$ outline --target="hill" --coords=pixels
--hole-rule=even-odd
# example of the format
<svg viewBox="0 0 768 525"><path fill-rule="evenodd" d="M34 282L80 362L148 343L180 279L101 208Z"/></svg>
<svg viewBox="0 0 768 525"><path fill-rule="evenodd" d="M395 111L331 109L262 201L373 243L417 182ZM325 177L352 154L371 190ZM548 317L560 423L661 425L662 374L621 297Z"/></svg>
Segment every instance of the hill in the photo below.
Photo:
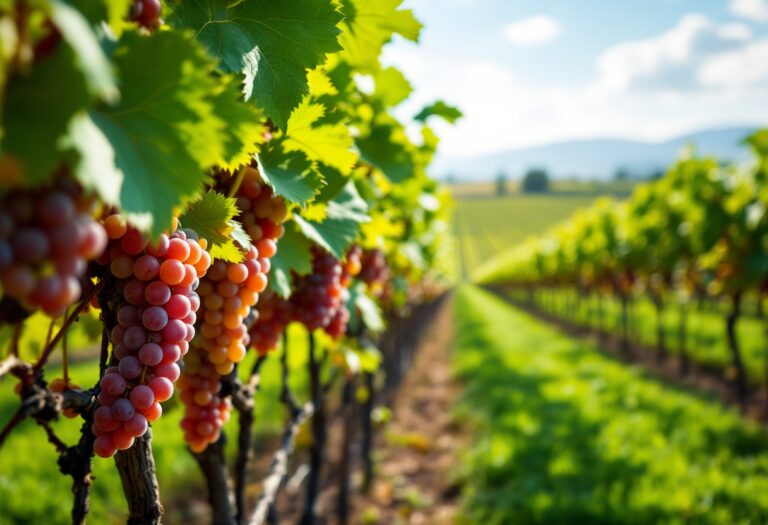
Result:
<svg viewBox="0 0 768 525"><path fill-rule="evenodd" d="M616 139L591 139L567 141L514 150L475 158L443 158L435 163L433 173L442 177L451 176L458 180L469 181L491 180L502 170L511 178L519 178L531 167L544 167L555 178L610 179L620 168L643 177L656 170L663 169L675 160L686 145L693 144L701 154L712 155L724 160L737 161L748 157L747 148L740 143L756 127L743 126L702 130L661 142L650 142Z"/></svg>

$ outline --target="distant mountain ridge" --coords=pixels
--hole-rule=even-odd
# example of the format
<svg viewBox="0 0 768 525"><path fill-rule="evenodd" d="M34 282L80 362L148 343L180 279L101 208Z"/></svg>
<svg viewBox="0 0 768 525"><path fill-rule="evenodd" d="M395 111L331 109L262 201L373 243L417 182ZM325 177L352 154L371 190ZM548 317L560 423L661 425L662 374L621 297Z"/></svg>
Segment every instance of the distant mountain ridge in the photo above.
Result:
<svg viewBox="0 0 768 525"><path fill-rule="evenodd" d="M691 133L662 142L648 142L618 139L589 139L560 142L472 158L453 159L445 158L435 163L433 173L441 179L451 176L460 181L480 181L493 179L502 171L511 179L520 178L531 167L541 167L547 170L553 178L559 179L573 177L603 180L612 178L620 168L637 177L644 177L657 170L666 168L677 158L684 147L689 144L695 145L697 152L704 155L713 155L722 160L739 161L749 157L748 148L741 143L743 139L758 128L754 126L740 126L707 129Z"/></svg>

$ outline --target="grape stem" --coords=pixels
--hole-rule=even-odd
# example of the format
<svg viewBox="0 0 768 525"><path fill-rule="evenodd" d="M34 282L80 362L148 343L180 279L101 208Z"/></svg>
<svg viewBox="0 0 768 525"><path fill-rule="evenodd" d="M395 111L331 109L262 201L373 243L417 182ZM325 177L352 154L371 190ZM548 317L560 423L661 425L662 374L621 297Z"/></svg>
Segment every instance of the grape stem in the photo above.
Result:
<svg viewBox="0 0 768 525"><path fill-rule="evenodd" d="M233 183L229 189L227 196L231 198L235 196L241 185L245 175L246 170L244 166L236 173L235 179Z"/></svg>
<svg viewBox="0 0 768 525"><path fill-rule="evenodd" d="M23 323L20 321L14 324L12 337L9 348L9 354L18 357L19 355L19 343L21 338L23 327Z"/></svg>
<svg viewBox="0 0 768 525"><path fill-rule="evenodd" d="M75 308L66 318L62 326L45 348L42 355L33 368L33 374L36 375L46 363L51 354L60 341L66 334L68 330L88 305L93 297L103 288L105 282L101 281L87 292Z"/></svg>
<svg viewBox="0 0 768 525"><path fill-rule="evenodd" d="M296 435L301 427L314 413L315 406L311 401L306 403L293 415L292 419L281 440L281 447L276 451L269 469L268 474L263 483L264 489L259 498L248 525L261 525L265 523L270 508L273 504L287 471L288 457L292 454Z"/></svg>
<svg viewBox="0 0 768 525"><path fill-rule="evenodd" d="M62 339L62 359L63 379L65 388L69 388L68 351L68 334L65 334ZM68 308L65 312L65 317L68 310Z"/></svg>

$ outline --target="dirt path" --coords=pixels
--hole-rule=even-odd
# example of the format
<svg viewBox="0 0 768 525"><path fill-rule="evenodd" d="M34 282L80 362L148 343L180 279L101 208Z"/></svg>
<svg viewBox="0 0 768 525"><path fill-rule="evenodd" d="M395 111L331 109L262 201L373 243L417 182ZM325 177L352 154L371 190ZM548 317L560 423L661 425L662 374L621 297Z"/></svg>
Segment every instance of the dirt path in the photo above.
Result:
<svg viewBox="0 0 768 525"><path fill-rule="evenodd" d="M452 420L453 408L459 394L459 388L451 373L450 351L453 340L453 307L450 299L445 303L435 319L418 352L412 367L392 401L393 415L389 423L378 431L376 446L376 479L370 495L354 497L351 524L453 524L460 490L451 479L459 460L459 450L466 435Z"/></svg>

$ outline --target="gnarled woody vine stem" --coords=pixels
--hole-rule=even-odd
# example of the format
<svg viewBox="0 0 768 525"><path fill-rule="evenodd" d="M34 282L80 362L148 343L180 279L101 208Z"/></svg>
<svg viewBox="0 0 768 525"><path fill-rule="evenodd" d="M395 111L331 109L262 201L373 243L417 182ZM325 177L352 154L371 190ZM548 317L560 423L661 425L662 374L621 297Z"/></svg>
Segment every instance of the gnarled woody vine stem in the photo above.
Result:
<svg viewBox="0 0 768 525"><path fill-rule="evenodd" d="M145 435L136 439L134 445L127 450L118 452L115 457L115 462L120 475L124 493L128 503L129 517L126 525L155 525L160 523L163 511L159 496L159 488L155 473L155 464L151 446L152 432L149 428Z"/></svg>

